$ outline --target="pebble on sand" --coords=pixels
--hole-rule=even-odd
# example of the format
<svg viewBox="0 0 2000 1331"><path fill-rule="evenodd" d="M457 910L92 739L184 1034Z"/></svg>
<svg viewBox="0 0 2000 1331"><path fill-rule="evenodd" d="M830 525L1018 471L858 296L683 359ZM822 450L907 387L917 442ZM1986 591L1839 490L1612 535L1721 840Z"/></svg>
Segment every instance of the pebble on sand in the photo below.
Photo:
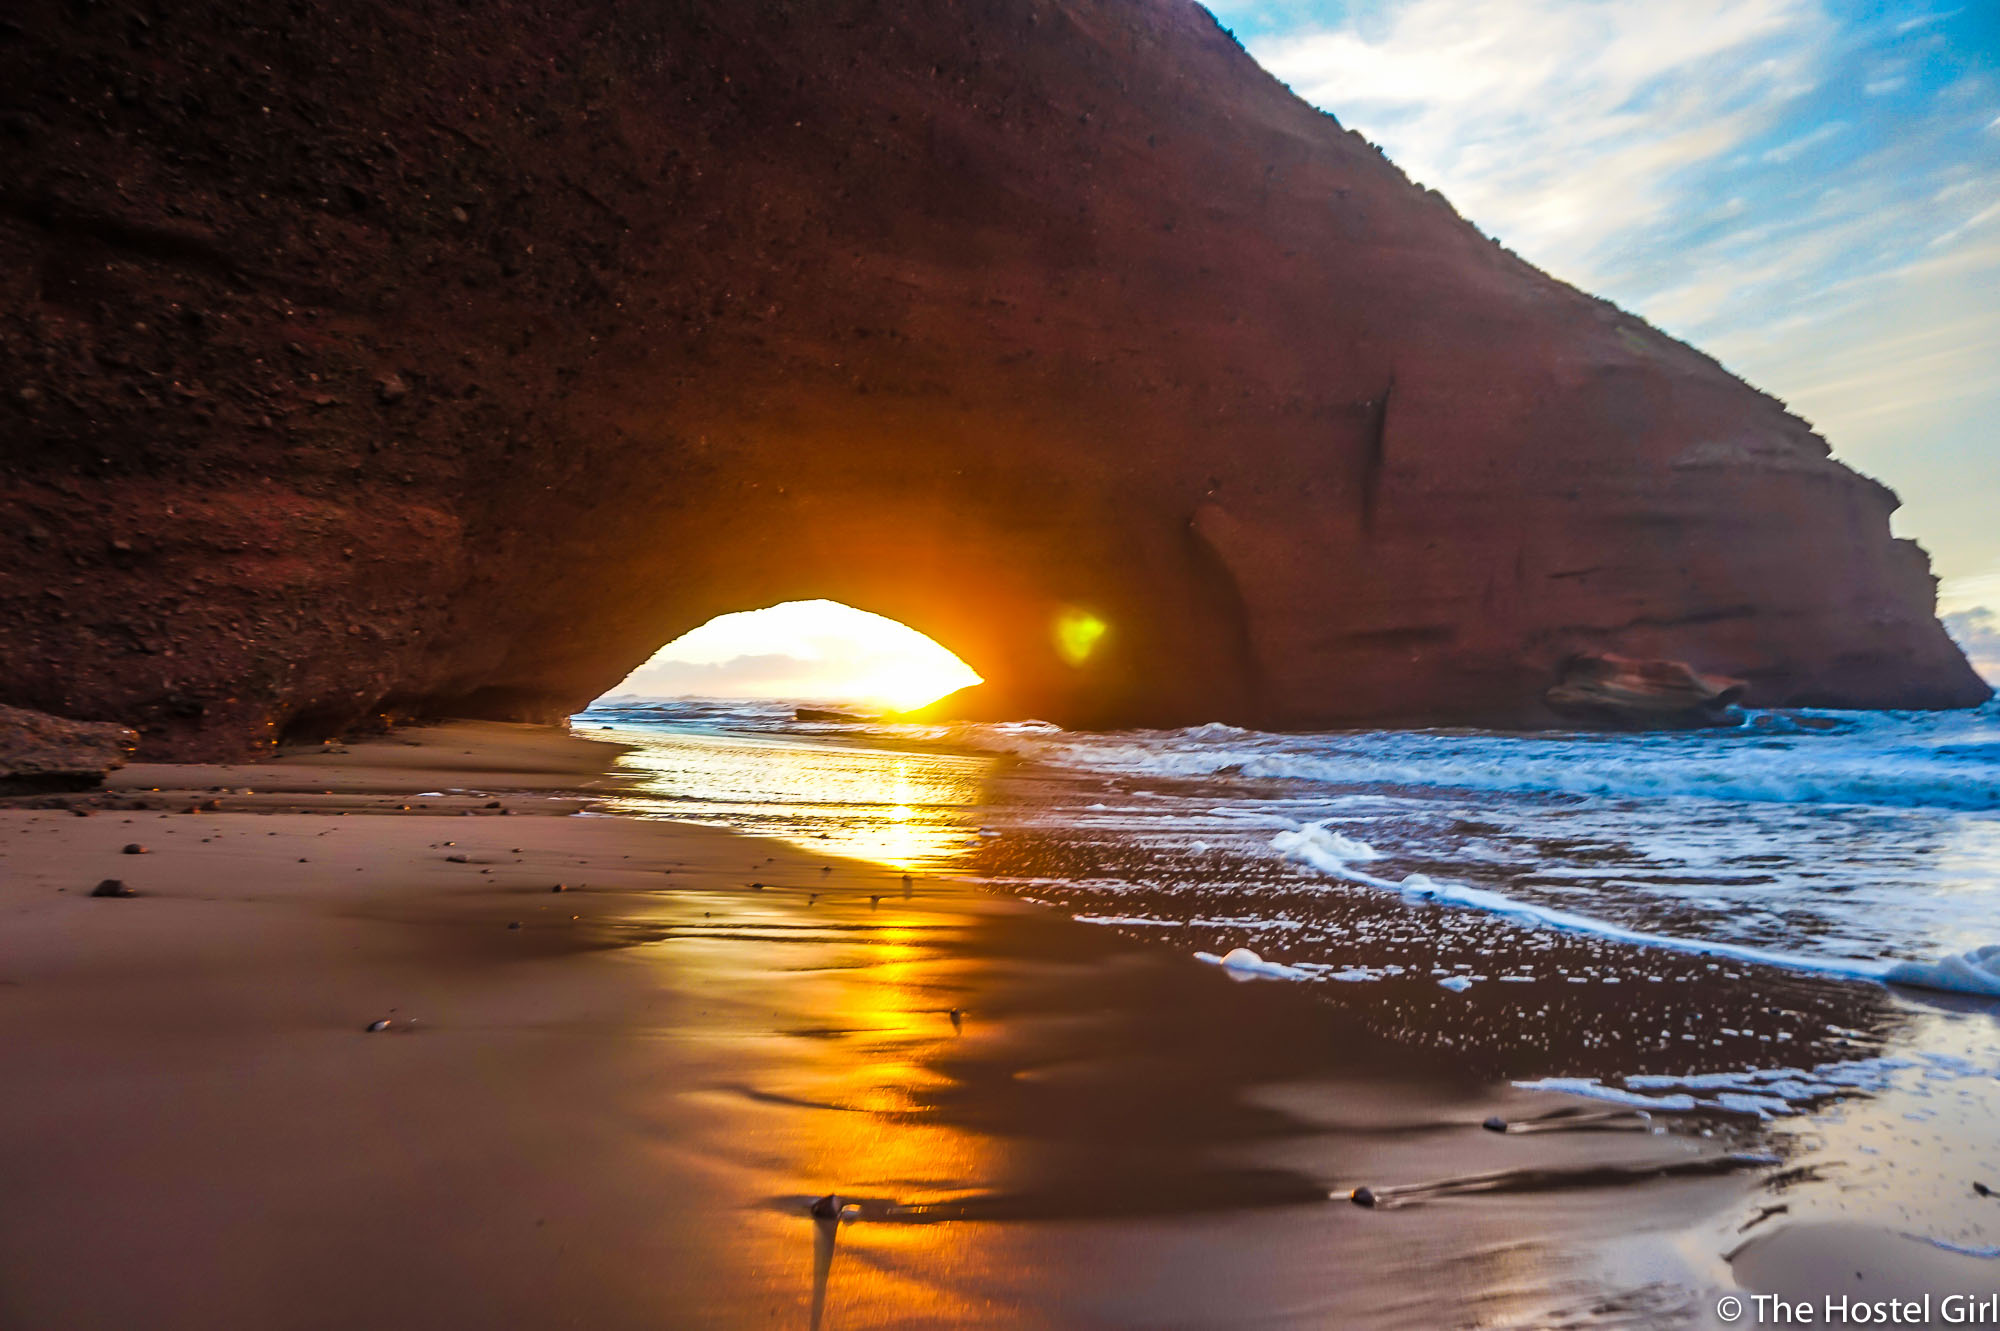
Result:
<svg viewBox="0 0 2000 1331"><path fill-rule="evenodd" d="M130 887L121 880L113 879L106 879L99 882L89 895L93 897L108 898L121 898L132 897L137 895Z"/></svg>
<svg viewBox="0 0 2000 1331"><path fill-rule="evenodd" d="M121 853L129 855L137 855L149 853L148 848L140 843L128 843L122 849Z"/></svg>

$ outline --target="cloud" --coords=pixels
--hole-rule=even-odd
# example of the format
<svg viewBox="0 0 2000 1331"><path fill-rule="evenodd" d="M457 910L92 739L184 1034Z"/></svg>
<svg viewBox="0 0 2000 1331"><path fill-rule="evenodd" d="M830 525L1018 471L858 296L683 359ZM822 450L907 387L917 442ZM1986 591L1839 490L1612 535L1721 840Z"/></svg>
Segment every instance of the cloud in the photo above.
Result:
<svg viewBox="0 0 2000 1331"><path fill-rule="evenodd" d="M710 663L657 658L633 672L615 692L654 697L780 697L807 696L820 685L824 671L823 661L781 653L738 656Z"/></svg>
<svg viewBox="0 0 2000 1331"><path fill-rule="evenodd" d="M2000 604L2000 566L1983 573L1965 577L1945 580L1939 590L1939 607L1946 612L1977 609Z"/></svg>
<svg viewBox="0 0 2000 1331"><path fill-rule="evenodd" d="M2000 686L2000 615L1989 607L1981 606L1946 615L1943 621L1947 630L1964 651L1975 669L1990 683Z"/></svg>
<svg viewBox="0 0 2000 1331"><path fill-rule="evenodd" d="M1391 7L1377 22L1275 36L1252 45L1259 60L1302 95L1383 143L1397 163L1419 181L1443 188L1463 212L1530 257L1565 255L1565 276L1588 283L1599 277L1607 246L1636 227L1657 223L1678 210L1676 173L1741 149L1776 122L1781 104L1807 85L1832 26L1808 0L1609 0L1413 0ZM1835 132L1815 125L1804 137Z"/></svg>
<svg viewBox="0 0 2000 1331"><path fill-rule="evenodd" d="M1990 147L2000 123L2000 62L1964 6L1892 18L1823 0L1221 0L1219 16L1245 25L1252 54L1298 92L1377 142L1415 179L1439 189L1482 229L1550 272L1637 311L1793 405L1826 434L1844 460L1887 481L1906 499L1898 530L1924 539L1948 576L2000 565L2000 528L1986 510L2000 487L2000 440L1986 423L2000 418L2000 165Z"/></svg>

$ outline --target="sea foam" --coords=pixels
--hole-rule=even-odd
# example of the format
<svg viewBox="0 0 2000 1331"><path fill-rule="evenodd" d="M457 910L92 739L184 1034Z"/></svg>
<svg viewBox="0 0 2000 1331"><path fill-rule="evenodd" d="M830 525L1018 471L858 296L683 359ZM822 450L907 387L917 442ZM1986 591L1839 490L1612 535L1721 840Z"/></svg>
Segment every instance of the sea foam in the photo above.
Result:
<svg viewBox="0 0 2000 1331"><path fill-rule="evenodd" d="M1358 869L1355 864L1384 858L1376 847L1317 822L1275 834L1270 844L1282 855L1331 876L1402 895L1407 899L1483 912L1528 927L1587 935L1642 947L1659 948L1846 979L1898 984L1950 992L2000 996L2000 945L1987 945L1931 962L1894 961L1780 951L1724 941L1675 936L1627 928L1604 919L1524 901L1502 893L1434 879L1416 872L1396 881Z"/></svg>
<svg viewBox="0 0 2000 1331"><path fill-rule="evenodd" d="M1988 944L1933 962L1902 961L1889 965L1882 978L1892 983L1971 994L2000 997L2000 944Z"/></svg>
<svg viewBox="0 0 2000 1331"><path fill-rule="evenodd" d="M1275 978L1305 980L1317 978L1320 970L1290 966L1266 960L1249 948L1238 947L1220 956L1206 952L1195 952L1196 959L1219 966L1234 973Z"/></svg>
<svg viewBox="0 0 2000 1331"><path fill-rule="evenodd" d="M1821 1064L1810 1068L1784 1067L1679 1075L1630 1075L1619 1078L1619 1085L1608 1085L1594 1078L1550 1077L1513 1083L1518 1089L1556 1091L1657 1111L1721 1110L1767 1119L1808 1110L1818 1104L1856 1094L1879 1094L1903 1085L1992 1078L2000 1071L1984 1062L1939 1053L1920 1053L1908 1056L1884 1056Z"/></svg>

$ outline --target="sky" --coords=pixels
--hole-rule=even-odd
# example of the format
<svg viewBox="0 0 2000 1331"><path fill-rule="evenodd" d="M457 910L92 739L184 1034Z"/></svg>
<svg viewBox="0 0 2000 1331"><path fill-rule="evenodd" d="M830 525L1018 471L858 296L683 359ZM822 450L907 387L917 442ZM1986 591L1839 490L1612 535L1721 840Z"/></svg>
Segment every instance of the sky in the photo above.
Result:
<svg viewBox="0 0 2000 1331"><path fill-rule="evenodd" d="M1814 423L1844 462L1892 486L1905 501L1894 530L1925 544L1941 579L1940 612L1984 674L2000 683L2000 0L1886 3L1863 0L1215 0L1209 7L1261 63L1300 95L1374 141L1414 180L1444 192L1462 215L1545 271L1618 303L1707 352ZM728 617L701 630L700 655L651 662L649 679L685 692L832 696L894 673L887 657L909 643L872 624L786 610L768 621Z"/></svg>

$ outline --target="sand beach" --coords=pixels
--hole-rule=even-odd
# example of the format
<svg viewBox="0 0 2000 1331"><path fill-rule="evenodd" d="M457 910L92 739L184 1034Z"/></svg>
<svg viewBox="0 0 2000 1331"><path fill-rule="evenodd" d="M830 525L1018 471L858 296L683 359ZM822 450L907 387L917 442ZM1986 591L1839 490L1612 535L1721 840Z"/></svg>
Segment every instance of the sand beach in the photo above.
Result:
<svg viewBox="0 0 2000 1331"><path fill-rule="evenodd" d="M133 765L97 794L13 801L0 815L0 1029L8 1066L0 1094L0 1324L22 1327L927 1326L1503 1326L1703 1324L1705 1296L1730 1276L1697 1236L1749 1191L1760 1165L1700 1138L1649 1133L1589 1102L1495 1086L1444 1058L1387 1041L1296 986L1250 981L977 887L698 826L588 814L623 783L617 747L542 728L467 723L417 730L253 766ZM1570 1130L1496 1133L1481 1123L1550 1116ZM1772 1288L1800 1280L1796 1255L1756 1268ZM1935 1253L1959 1278L1991 1280L1990 1263ZM107 877L134 895L92 897Z"/></svg>

